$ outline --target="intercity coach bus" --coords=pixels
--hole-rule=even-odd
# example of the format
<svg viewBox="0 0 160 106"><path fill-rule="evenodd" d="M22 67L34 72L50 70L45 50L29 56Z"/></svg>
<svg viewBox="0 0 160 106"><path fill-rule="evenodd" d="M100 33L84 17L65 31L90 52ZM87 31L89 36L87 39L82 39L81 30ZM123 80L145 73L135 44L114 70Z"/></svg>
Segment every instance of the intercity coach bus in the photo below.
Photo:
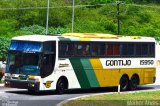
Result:
<svg viewBox="0 0 160 106"><path fill-rule="evenodd" d="M130 36L119 36L107 34L76 33L66 33L66 34L50 36L42 35L35 35L21 36L12 38L9 49L8 54L7 66L5 76L5 86L7 87L27 89L31 92L49 90L55 90L59 93L63 93L68 89L75 89L80 88L85 89L101 87L111 87L120 85L121 90L128 90L126 89L135 90L138 85L151 84L155 82L155 75L156 71L155 60L155 39L150 37Z"/></svg>

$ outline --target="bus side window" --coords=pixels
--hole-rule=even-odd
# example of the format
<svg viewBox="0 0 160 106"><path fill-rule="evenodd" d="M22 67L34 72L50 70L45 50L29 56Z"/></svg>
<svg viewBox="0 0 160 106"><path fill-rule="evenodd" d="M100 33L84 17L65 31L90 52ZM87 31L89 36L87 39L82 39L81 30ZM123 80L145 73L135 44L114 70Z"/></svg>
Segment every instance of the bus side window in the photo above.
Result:
<svg viewBox="0 0 160 106"><path fill-rule="evenodd" d="M107 47L107 55L116 56L120 55L120 44L108 44Z"/></svg>
<svg viewBox="0 0 160 106"><path fill-rule="evenodd" d="M141 50L142 56L147 56L148 54L148 44L143 44L141 45L142 47L142 52Z"/></svg>
<svg viewBox="0 0 160 106"><path fill-rule="evenodd" d="M74 47L76 51L75 52L77 53L74 53L78 56L81 56L82 54L82 46L83 48L82 44L75 44L75 47Z"/></svg>
<svg viewBox="0 0 160 106"><path fill-rule="evenodd" d="M127 53L128 49L127 51L128 45L126 44L121 44L121 54L122 56L126 56L127 54Z"/></svg>
<svg viewBox="0 0 160 106"><path fill-rule="evenodd" d="M105 56L105 50L106 52L105 47L106 46L105 43L101 43L99 46L98 51L98 55L101 56Z"/></svg>
<svg viewBox="0 0 160 106"><path fill-rule="evenodd" d="M136 44L136 56L141 56L141 44Z"/></svg>
<svg viewBox="0 0 160 106"><path fill-rule="evenodd" d="M115 56L119 56L120 54L120 44L115 44L113 50Z"/></svg>
<svg viewBox="0 0 160 106"><path fill-rule="evenodd" d="M106 45L107 55L113 55L113 44L108 44Z"/></svg>
<svg viewBox="0 0 160 106"><path fill-rule="evenodd" d="M98 44L97 43L93 43L92 46L91 55L93 56L97 56L98 54Z"/></svg>
<svg viewBox="0 0 160 106"><path fill-rule="evenodd" d="M66 44L64 43L60 43L59 50L59 55L61 56L65 56L66 46Z"/></svg>
<svg viewBox="0 0 160 106"><path fill-rule="evenodd" d="M105 43L92 43L92 47L91 54L93 57L98 56L104 56L105 54Z"/></svg>
<svg viewBox="0 0 160 106"><path fill-rule="evenodd" d="M129 56L133 56L135 53L135 49L133 48L135 48L134 44L128 44L127 53L128 51L127 55Z"/></svg>
<svg viewBox="0 0 160 106"><path fill-rule="evenodd" d="M66 43L62 42L64 43L60 43L59 51L59 55L63 57L66 56L72 56L74 52L72 51L74 51L73 47L73 43L69 43L65 42Z"/></svg>
<svg viewBox="0 0 160 106"><path fill-rule="evenodd" d="M73 44L71 43L67 43L66 46L65 51L65 55L68 56L72 56L73 54Z"/></svg>
<svg viewBox="0 0 160 106"><path fill-rule="evenodd" d="M134 56L135 52L135 45L133 44L122 43L120 49L121 47L121 55L124 56L131 57L129 56Z"/></svg>
<svg viewBox="0 0 160 106"><path fill-rule="evenodd" d="M76 51L75 52L77 53L74 53L78 56L89 56L90 54L90 44L88 43L80 43L75 45L75 49Z"/></svg>
<svg viewBox="0 0 160 106"><path fill-rule="evenodd" d="M148 55L151 57L155 57L155 44L151 43L150 45L149 43L149 47L148 50L149 48L148 53L149 51Z"/></svg>
<svg viewBox="0 0 160 106"><path fill-rule="evenodd" d="M83 55L89 56L90 54L90 44L84 44L84 49L85 53Z"/></svg>

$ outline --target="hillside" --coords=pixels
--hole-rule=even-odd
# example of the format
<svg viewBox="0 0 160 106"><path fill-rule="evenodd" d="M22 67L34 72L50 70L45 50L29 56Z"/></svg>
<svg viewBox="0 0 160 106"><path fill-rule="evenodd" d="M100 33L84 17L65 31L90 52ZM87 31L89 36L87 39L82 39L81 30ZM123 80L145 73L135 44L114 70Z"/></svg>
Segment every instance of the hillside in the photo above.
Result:
<svg viewBox="0 0 160 106"><path fill-rule="evenodd" d="M16 0L1 0L0 3L0 58L4 58L9 39L14 36L28 34L45 34L46 18L46 12L47 0L20 0L22 1ZM120 4L120 34L125 35L151 36L157 38L155 39L160 40L160 11L159 0L122 0L125 1ZM117 6L115 2L113 2L117 0L75 0L75 15L74 32L102 33L108 33L117 34ZM50 0L49 26L49 34L60 33L71 32L71 26L72 8L70 7L72 4L71 0ZM105 4L103 5L96 5L98 4Z"/></svg>

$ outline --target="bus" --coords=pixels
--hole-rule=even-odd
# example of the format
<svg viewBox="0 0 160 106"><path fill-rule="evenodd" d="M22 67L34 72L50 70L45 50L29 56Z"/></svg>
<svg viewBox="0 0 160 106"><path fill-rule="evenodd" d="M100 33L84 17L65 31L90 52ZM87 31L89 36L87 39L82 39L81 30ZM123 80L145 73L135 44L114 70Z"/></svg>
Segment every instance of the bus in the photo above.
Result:
<svg viewBox="0 0 160 106"><path fill-rule="evenodd" d="M27 89L31 92L50 90L55 90L60 94L64 93L68 89L86 89L102 87L109 87L120 86L121 91L130 90L135 90L138 85L150 84L154 83L156 78L155 73L156 73L155 50L155 39L151 37L131 36L125 36L106 34L79 33L78 33L64 33L66 34L50 36L44 35L31 35L14 37L12 38L8 52L8 57L6 66L5 81L5 86L7 87Z"/></svg>

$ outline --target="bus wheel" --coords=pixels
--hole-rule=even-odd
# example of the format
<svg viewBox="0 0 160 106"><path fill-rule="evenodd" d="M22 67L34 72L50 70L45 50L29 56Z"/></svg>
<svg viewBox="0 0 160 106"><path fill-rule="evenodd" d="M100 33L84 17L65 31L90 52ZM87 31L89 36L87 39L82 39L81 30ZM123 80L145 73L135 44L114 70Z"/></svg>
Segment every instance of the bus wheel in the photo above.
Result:
<svg viewBox="0 0 160 106"><path fill-rule="evenodd" d="M136 90L137 88L138 83L139 85L139 77L135 75L131 77L130 84L129 86L130 90Z"/></svg>
<svg viewBox="0 0 160 106"><path fill-rule="evenodd" d="M56 90L58 94L63 94L68 88L68 81L66 79L60 78L62 79L59 79L56 86Z"/></svg>
<svg viewBox="0 0 160 106"><path fill-rule="evenodd" d="M121 91L124 91L128 89L129 84L129 80L127 76L125 75L121 77L120 82L120 87Z"/></svg>

